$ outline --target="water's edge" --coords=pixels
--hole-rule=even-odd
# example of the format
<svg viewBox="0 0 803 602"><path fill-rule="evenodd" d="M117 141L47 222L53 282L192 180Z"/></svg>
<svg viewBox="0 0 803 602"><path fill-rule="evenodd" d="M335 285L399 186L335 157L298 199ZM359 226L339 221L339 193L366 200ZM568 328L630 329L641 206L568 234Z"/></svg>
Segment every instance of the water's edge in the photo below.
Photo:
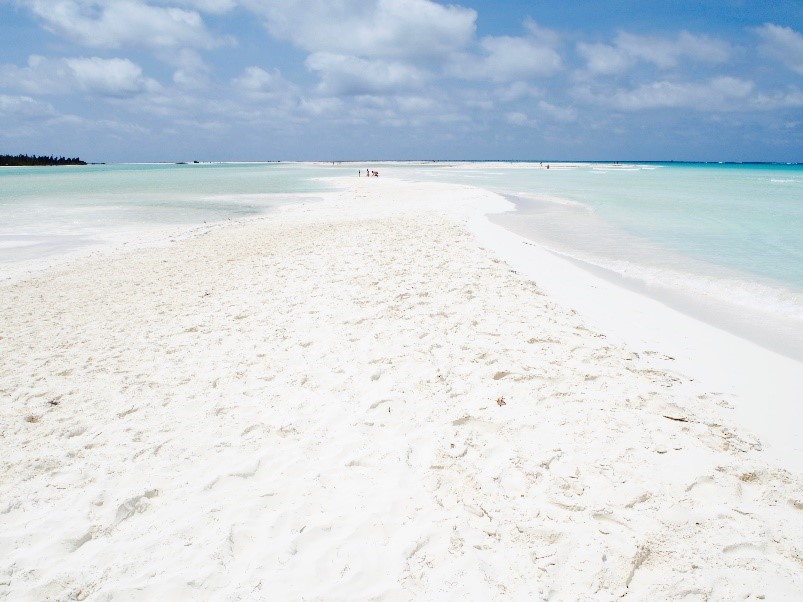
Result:
<svg viewBox="0 0 803 602"><path fill-rule="evenodd" d="M655 300L690 317L715 327L799 362L803 362L803 325L791 318L787 319L769 313L748 309L721 299L710 299L685 293L675 288L653 284L621 274L611 269L572 256L551 247L536 236L518 220L518 211L487 215L491 222L529 240L536 245L615 285ZM504 195L510 200L515 203L515 197Z"/></svg>

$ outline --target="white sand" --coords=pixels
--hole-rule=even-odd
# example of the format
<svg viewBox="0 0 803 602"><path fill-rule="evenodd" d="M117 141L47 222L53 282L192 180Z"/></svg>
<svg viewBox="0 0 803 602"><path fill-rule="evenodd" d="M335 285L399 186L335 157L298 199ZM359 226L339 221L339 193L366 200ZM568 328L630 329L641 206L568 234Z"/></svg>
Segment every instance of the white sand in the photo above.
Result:
<svg viewBox="0 0 803 602"><path fill-rule="evenodd" d="M495 195L464 187L354 178L334 201L287 208L274 216L214 231L168 248L141 250L110 261L79 262L0 289L0 445L0 596L15 600L456 599L799 600L803 589L803 478L778 466L731 409L745 401L677 368L661 348L644 348L596 316L579 313L480 246L466 224L501 248L504 242L478 215L507 205ZM562 265L545 262L543 276L553 289Z"/></svg>

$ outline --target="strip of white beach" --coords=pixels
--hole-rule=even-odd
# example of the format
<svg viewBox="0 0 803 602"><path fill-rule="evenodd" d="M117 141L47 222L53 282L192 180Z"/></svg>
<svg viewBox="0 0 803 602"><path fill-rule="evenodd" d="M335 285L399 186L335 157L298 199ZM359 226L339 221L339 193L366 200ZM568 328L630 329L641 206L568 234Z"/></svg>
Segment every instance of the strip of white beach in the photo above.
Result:
<svg viewBox="0 0 803 602"><path fill-rule="evenodd" d="M795 599L803 589L803 491L798 452L771 415L801 391L799 364L739 340L605 281L488 222L484 213L511 208L505 199L477 188L372 178L338 180L343 190L324 202L285 206L276 213L157 248L59 266L0 288L0 445L0 597L17 600L292 599L556 599Z"/></svg>

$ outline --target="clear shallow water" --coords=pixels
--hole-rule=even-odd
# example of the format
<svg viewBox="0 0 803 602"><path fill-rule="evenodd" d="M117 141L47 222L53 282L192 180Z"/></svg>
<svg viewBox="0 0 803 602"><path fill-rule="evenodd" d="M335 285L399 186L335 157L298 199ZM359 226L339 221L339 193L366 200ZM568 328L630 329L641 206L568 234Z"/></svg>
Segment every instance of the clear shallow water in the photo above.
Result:
<svg viewBox="0 0 803 602"><path fill-rule="evenodd" d="M63 256L87 246L118 244L146 231L163 236L168 230L260 214L304 194L309 198L329 189L322 177L355 176L358 169L378 169L383 176L466 184L500 192L515 203L518 211L494 217L495 221L566 256L621 277L625 284L672 301L675 306L799 359L803 359L803 166L666 164L621 165L585 164L570 166L511 163L384 163L340 165L277 163L271 164L127 165L45 168L0 168L0 276L21 261Z"/></svg>
<svg viewBox="0 0 803 602"><path fill-rule="evenodd" d="M654 243L679 254L748 273L803 290L803 166L755 165L681 164L611 166L588 164L576 167L540 169L538 164L514 164L510 167L480 164L461 167L432 166L420 170L426 177L484 187L504 194L515 201L523 214L545 212L544 203L559 205L567 214L585 212L603 220L621 231Z"/></svg>
<svg viewBox="0 0 803 602"><path fill-rule="evenodd" d="M602 164L555 165L490 163L452 164L439 163L384 167L390 175L479 186L502 194L517 205L517 211L492 217L494 221L561 254L608 275L624 285L652 295L685 312L803 361L803 165L657 164L608 165Z"/></svg>
<svg viewBox="0 0 803 602"><path fill-rule="evenodd" d="M310 165L288 164L254 164L136 165L24 168L0 168L0 268L24 261L60 256L86 248L120 243L144 236L154 239L184 227L259 214L293 199L289 195L312 195L329 189L318 178L333 172Z"/></svg>

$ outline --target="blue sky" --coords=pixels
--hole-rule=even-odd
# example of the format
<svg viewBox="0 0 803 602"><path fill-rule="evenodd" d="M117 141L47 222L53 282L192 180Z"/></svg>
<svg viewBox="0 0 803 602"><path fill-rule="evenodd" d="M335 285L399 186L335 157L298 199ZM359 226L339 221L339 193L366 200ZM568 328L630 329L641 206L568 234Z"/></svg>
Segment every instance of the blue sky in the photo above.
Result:
<svg viewBox="0 0 803 602"><path fill-rule="evenodd" d="M0 153L62 154L96 161L446 159L514 159L803 161L803 4L798 1L706 0L536 2L523 0L440 2L429 0L0 0Z"/></svg>

